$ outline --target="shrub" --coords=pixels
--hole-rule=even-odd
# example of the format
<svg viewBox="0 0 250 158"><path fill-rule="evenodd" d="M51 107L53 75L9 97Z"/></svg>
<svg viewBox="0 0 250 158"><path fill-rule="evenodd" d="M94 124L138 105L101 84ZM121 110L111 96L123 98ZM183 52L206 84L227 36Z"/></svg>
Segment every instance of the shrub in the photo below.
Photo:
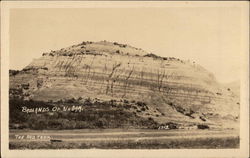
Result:
<svg viewBox="0 0 250 158"><path fill-rule="evenodd" d="M53 53L49 53L49 56L54 56L54 54Z"/></svg>
<svg viewBox="0 0 250 158"><path fill-rule="evenodd" d="M171 102L167 103L171 106L173 106L175 105Z"/></svg>
<svg viewBox="0 0 250 158"><path fill-rule="evenodd" d="M202 125L197 125L197 128L200 129L209 129L209 126L208 125L200 124Z"/></svg>
<svg viewBox="0 0 250 158"><path fill-rule="evenodd" d="M136 104L139 106L143 107L146 106L146 103L138 101Z"/></svg>
<svg viewBox="0 0 250 158"><path fill-rule="evenodd" d="M124 98L124 103L127 103L125 104L129 103L129 101L125 99Z"/></svg>
<svg viewBox="0 0 250 158"><path fill-rule="evenodd" d="M14 76L18 74L20 71L18 70L9 70L9 74L10 76Z"/></svg>
<svg viewBox="0 0 250 158"><path fill-rule="evenodd" d="M207 120L203 117L201 116L199 117L202 121L206 121Z"/></svg>
<svg viewBox="0 0 250 158"><path fill-rule="evenodd" d="M130 109L130 107L131 106L127 105L123 108L128 109Z"/></svg>
<svg viewBox="0 0 250 158"><path fill-rule="evenodd" d="M154 119L150 117L147 119L151 121Z"/></svg>
<svg viewBox="0 0 250 158"><path fill-rule="evenodd" d="M89 97L84 101L84 105L91 106L92 104L91 99Z"/></svg>
<svg viewBox="0 0 250 158"><path fill-rule="evenodd" d="M178 128L178 124L171 122L167 122L166 124L169 128L170 129L177 129Z"/></svg>
<svg viewBox="0 0 250 158"><path fill-rule="evenodd" d="M152 53L150 53L143 56L146 57L151 57L155 59L158 59L162 57L156 55Z"/></svg>
<svg viewBox="0 0 250 158"><path fill-rule="evenodd" d="M73 98L66 100L66 103L76 103L78 101L74 98Z"/></svg>
<svg viewBox="0 0 250 158"><path fill-rule="evenodd" d="M40 69L47 70L49 69L47 67L43 67Z"/></svg>

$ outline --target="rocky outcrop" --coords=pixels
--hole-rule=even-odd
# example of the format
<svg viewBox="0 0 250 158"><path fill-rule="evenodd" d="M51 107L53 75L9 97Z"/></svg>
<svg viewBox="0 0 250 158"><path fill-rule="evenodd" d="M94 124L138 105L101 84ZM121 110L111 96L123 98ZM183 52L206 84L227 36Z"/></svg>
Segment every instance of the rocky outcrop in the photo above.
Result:
<svg viewBox="0 0 250 158"><path fill-rule="evenodd" d="M85 97L98 98L103 100L120 99L142 101L146 103L150 106L151 111L148 111L149 115L142 112L140 115L147 117L153 117L160 122L172 121L189 122L201 122L211 124L218 124L218 120L225 120L236 121L239 117L239 100L238 96L219 84L212 74L197 64L171 57L161 57L143 50L125 44L113 43L105 41L99 42L86 42L66 48L60 50L43 53L42 57L33 61L20 72L10 74L10 96L14 96L18 89L25 99L44 100L52 100L56 101L62 99Z"/></svg>

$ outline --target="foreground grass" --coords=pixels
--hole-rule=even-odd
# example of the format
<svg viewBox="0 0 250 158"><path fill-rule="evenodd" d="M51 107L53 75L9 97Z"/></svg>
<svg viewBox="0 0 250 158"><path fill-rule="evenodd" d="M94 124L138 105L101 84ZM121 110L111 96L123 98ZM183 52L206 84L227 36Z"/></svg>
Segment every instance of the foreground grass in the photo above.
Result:
<svg viewBox="0 0 250 158"><path fill-rule="evenodd" d="M51 142L47 141L41 142L10 142L9 147L11 149L89 149L93 148L104 149L174 149L172 148L179 149L211 149L234 148L239 148L239 137L226 137L222 138L193 138L173 139L169 139L137 140L119 140L97 141L74 142L67 141L63 142Z"/></svg>

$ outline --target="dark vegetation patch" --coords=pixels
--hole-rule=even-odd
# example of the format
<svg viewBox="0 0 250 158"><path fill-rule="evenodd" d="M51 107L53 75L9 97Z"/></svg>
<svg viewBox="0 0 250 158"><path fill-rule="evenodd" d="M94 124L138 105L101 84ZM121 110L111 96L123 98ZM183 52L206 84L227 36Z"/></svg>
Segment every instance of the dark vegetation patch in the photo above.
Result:
<svg viewBox="0 0 250 158"><path fill-rule="evenodd" d="M162 57L152 53L150 53L143 56L146 57L150 57L154 59L155 59L167 60L172 61L170 60L177 61L183 62L183 61L177 58L173 57Z"/></svg>
<svg viewBox="0 0 250 158"><path fill-rule="evenodd" d="M150 53L143 56L146 57L151 57L155 59L161 59L163 58L152 53Z"/></svg>
<svg viewBox="0 0 250 158"><path fill-rule="evenodd" d="M55 54L53 53L49 53L49 56L55 56Z"/></svg>
<svg viewBox="0 0 250 158"><path fill-rule="evenodd" d="M125 106L132 107L127 103L119 103L114 100L106 101L100 101L88 98L86 99L79 98L77 99L60 100L56 102L49 101L47 102L41 101L25 100L18 98L10 98L9 104L10 112L10 129L33 129L37 130L48 129L85 129L126 128L147 128L156 129L159 125L153 119L149 119L138 116L137 113L126 109ZM79 106L83 109L81 112L71 111L51 111L55 107L63 109L63 107L68 107L72 108L74 106ZM35 110L40 108L40 110L45 109L45 112L36 112L38 113L30 112L31 113L21 112L24 106L28 109L33 109ZM141 112L141 109L136 111Z"/></svg>
<svg viewBox="0 0 250 158"><path fill-rule="evenodd" d="M88 44L92 44L94 42L90 41L83 41L83 42L77 45L75 45L76 47L79 46L83 46Z"/></svg>
<svg viewBox="0 0 250 158"><path fill-rule="evenodd" d="M218 95L222 95L222 93L217 92L216 94Z"/></svg>
<svg viewBox="0 0 250 158"><path fill-rule="evenodd" d="M11 97L20 98L21 98L22 94L23 96L23 89L21 88L10 88L9 91L9 96ZM20 97L19 97L19 96L20 96Z"/></svg>
<svg viewBox="0 0 250 158"><path fill-rule="evenodd" d="M207 125L201 124L196 126L198 127L196 128L201 129L209 129L209 126Z"/></svg>
<svg viewBox="0 0 250 158"><path fill-rule="evenodd" d="M202 116L198 117L203 121L206 121L206 119Z"/></svg>
<svg viewBox="0 0 250 158"><path fill-rule="evenodd" d="M191 115L195 113L192 109L185 109L183 108L179 105L174 104L173 102L169 102L168 104L174 109L178 112L191 118L195 118L195 117ZM205 119L204 117L203 119Z"/></svg>
<svg viewBox="0 0 250 158"><path fill-rule="evenodd" d="M178 129L180 125L176 123L171 122L167 122L167 123L160 124L160 127L164 127L168 129Z"/></svg>
<svg viewBox="0 0 250 158"><path fill-rule="evenodd" d="M19 87L16 88L10 88L9 91L9 97L12 98L16 99L20 99L24 100L23 99L30 96L30 94L26 92L24 92L30 88L30 84L28 83L23 83L17 86Z"/></svg>
<svg viewBox="0 0 250 158"><path fill-rule="evenodd" d="M34 73L32 72L38 73L39 70L46 70L47 72L48 68L46 67L27 67L25 68L18 73L23 72L31 72ZM10 75L11 75L11 74L10 73Z"/></svg>
<svg viewBox="0 0 250 158"><path fill-rule="evenodd" d="M14 76L18 74L19 74L20 71L18 70L9 70L9 74L10 76Z"/></svg>
<svg viewBox="0 0 250 158"><path fill-rule="evenodd" d="M113 44L118 46L122 48L126 48L128 46L125 44L120 44L116 42L113 43Z"/></svg>
<svg viewBox="0 0 250 158"><path fill-rule="evenodd" d="M62 53L60 55L64 56L68 56L71 57L77 55L91 55L98 56L102 56L103 54L95 52L96 51L87 50L83 50L85 51L75 52L69 52L71 51Z"/></svg>

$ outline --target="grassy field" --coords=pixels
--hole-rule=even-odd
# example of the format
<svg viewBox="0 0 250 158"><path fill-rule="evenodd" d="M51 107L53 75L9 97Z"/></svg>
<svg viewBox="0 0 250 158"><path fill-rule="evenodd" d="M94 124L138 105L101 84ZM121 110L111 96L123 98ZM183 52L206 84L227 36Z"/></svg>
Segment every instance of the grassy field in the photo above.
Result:
<svg viewBox="0 0 250 158"><path fill-rule="evenodd" d="M50 131L24 130L26 131L18 130L10 130L10 139L9 148L12 149L88 149L92 148L105 149L167 149L180 148L184 149L225 148L239 148L239 137L236 131L230 130L225 131L213 130L171 130L167 131L161 130L118 130L120 129L113 130L109 129L107 130L74 130ZM51 140L56 140L59 142L54 142ZM24 137L21 139L16 137ZM39 138L43 135L43 139Z"/></svg>

